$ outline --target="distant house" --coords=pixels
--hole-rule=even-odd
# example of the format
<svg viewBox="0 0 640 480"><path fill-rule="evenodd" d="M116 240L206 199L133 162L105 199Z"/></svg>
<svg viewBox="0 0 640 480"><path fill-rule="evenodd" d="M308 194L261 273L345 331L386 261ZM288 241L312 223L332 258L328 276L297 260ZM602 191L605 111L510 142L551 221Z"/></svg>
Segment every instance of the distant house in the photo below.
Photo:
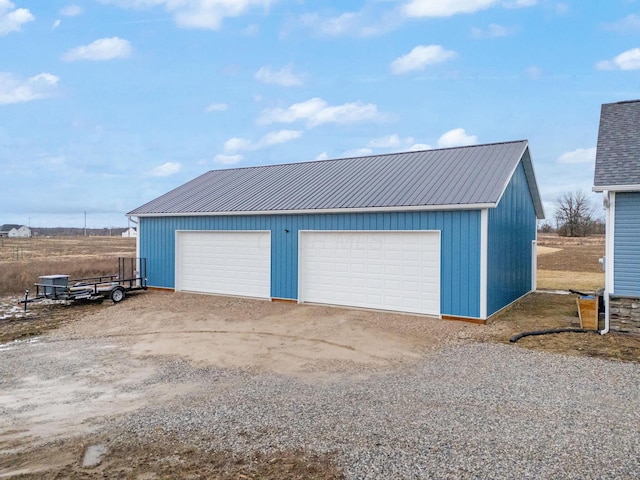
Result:
<svg viewBox="0 0 640 480"><path fill-rule="evenodd" d="M149 259L148 285L176 290L369 308L432 315L447 319L465 319L480 323L535 288L536 220L544 217L527 141L510 142L435 150L211 171L128 213L138 219L138 255Z"/></svg>
<svg viewBox="0 0 640 480"><path fill-rule="evenodd" d="M636 100L602 105L599 129L593 191L602 192L606 213L606 253L604 261L605 271L605 333L610 330L640 335L640 100Z"/></svg>
<svg viewBox="0 0 640 480"><path fill-rule="evenodd" d="M137 237L137 232L136 228L132 227L128 227L122 234L122 237L135 238Z"/></svg>
<svg viewBox="0 0 640 480"><path fill-rule="evenodd" d="M11 238L28 238L32 236L31 229L27 226L15 224L5 224L0 227L0 237Z"/></svg>

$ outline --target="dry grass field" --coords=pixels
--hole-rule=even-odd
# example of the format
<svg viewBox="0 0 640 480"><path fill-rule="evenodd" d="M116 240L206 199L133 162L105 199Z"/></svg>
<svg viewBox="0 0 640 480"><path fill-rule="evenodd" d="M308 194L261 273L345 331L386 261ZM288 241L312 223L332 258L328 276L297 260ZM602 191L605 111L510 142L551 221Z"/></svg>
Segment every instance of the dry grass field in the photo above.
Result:
<svg viewBox="0 0 640 480"><path fill-rule="evenodd" d="M549 290L566 290L570 289L591 292L604 287L604 273L598 258L603 257L605 252L604 236L596 236L581 238L565 238L554 235L539 235L538 242L538 289Z"/></svg>
<svg viewBox="0 0 640 480"><path fill-rule="evenodd" d="M0 295L17 295L32 287L40 275L59 274L67 274L74 278L82 278L101 275L111 275L117 272L117 257L135 257L136 238L108 237L81 237L39 237L20 239L0 239Z"/></svg>

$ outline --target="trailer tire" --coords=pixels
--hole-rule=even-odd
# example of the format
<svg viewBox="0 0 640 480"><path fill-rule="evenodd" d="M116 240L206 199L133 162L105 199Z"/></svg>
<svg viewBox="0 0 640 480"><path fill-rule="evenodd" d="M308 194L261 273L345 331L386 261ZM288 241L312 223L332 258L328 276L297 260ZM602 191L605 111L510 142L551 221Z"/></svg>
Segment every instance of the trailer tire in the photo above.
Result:
<svg viewBox="0 0 640 480"><path fill-rule="evenodd" d="M110 294L110 298L113 302L114 303L118 303L124 299L125 297L125 291L122 287L118 287L114 289L113 289Z"/></svg>

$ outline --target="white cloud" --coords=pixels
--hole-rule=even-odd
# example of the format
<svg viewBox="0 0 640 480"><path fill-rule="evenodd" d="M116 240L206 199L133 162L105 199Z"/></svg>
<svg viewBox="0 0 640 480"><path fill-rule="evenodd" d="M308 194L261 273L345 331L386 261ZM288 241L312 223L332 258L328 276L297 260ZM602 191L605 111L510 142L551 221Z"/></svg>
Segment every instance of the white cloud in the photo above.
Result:
<svg viewBox="0 0 640 480"><path fill-rule="evenodd" d="M268 84L273 84L286 87L297 86L301 86L303 83L303 75L294 73L292 65L288 65L277 71L272 71L270 66L266 66L259 69L254 76L258 81Z"/></svg>
<svg viewBox="0 0 640 480"><path fill-rule="evenodd" d="M20 103L51 97L59 81L58 77L49 73L41 73L26 79L21 79L10 73L4 73L0 72L0 105Z"/></svg>
<svg viewBox="0 0 640 480"><path fill-rule="evenodd" d="M640 70L640 48L635 48L623 52L610 60L604 60L596 63L596 68L600 70Z"/></svg>
<svg viewBox="0 0 640 480"><path fill-rule="evenodd" d="M232 137L225 142L223 147L225 151L230 152L252 150L253 144L250 140L237 137Z"/></svg>
<svg viewBox="0 0 640 480"><path fill-rule="evenodd" d="M361 14L358 12L346 12L336 17L328 18L323 18L316 14L307 14L302 17L302 23L307 26L316 29L321 35L330 36L341 36L353 31L356 25L360 22Z"/></svg>
<svg viewBox="0 0 640 480"><path fill-rule="evenodd" d="M607 30L615 31L619 33L633 33L640 32L640 15L634 14L630 14L618 21L613 23L605 24L604 27Z"/></svg>
<svg viewBox="0 0 640 480"><path fill-rule="evenodd" d="M467 135L465 129L461 128L457 128L446 132L439 137L437 144L439 148L446 148L470 145L477 144L477 136L473 135Z"/></svg>
<svg viewBox="0 0 640 480"><path fill-rule="evenodd" d="M228 110L229 106L227 104L223 103L217 103L215 102L210 104L205 108L206 113L207 112L217 112L224 111Z"/></svg>
<svg viewBox="0 0 640 480"><path fill-rule="evenodd" d="M152 169L149 173L149 175L154 176L161 177L165 177L173 175L177 173L181 170L181 164L173 162L168 162L156 167Z"/></svg>
<svg viewBox="0 0 640 480"><path fill-rule="evenodd" d="M410 17L446 17L458 14L467 13L472 13L489 8L498 3L498 0L412 0L403 5L403 12Z"/></svg>
<svg viewBox="0 0 640 480"><path fill-rule="evenodd" d="M351 157L372 155L375 151L375 149L384 149L396 151L411 151L428 150L432 148L431 145L420 143L415 143L414 137L402 137L397 134L391 134L370 140L365 147L361 148L347 150L341 155Z"/></svg>
<svg viewBox="0 0 640 480"><path fill-rule="evenodd" d="M518 8L531 7L537 4L537 0L437 0L411 0L402 6L402 10L405 15L409 17L447 17L459 14L470 14L496 6L501 5L507 8Z"/></svg>
<svg viewBox="0 0 640 480"><path fill-rule="evenodd" d="M408 137L402 137L397 134L392 134L373 139L367 143L367 146L369 148L394 149L398 151L403 150L412 150L426 149L421 147L431 148L430 146L423 144L416 144L414 138L410 136Z"/></svg>
<svg viewBox="0 0 640 480"><path fill-rule="evenodd" d="M539 0L512 0L504 2L504 6L508 8L520 8L531 7L537 5L538 1Z"/></svg>
<svg viewBox="0 0 640 480"><path fill-rule="evenodd" d="M543 76L543 72L539 67L535 65L532 65L528 67L525 71L528 77L532 79L537 79L542 77Z"/></svg>
<svg viewBox="0 0 640 480"><path fill-rule="evenodd" d="M471 37L477 39L486 39L504 37L514 34L515 29L508 27L503 26L498 24L492 23L487 28L483 29L475 27L471 29Z"/></svg>
<svg viewBox="0 0 640 480"><path fill-rule="evenodd" d="M343 152L342 157L357 157L368 156L373 154L372 150L368 148L359 148L357 149L353 149Z"/></svg>
<svg viewBox="0 0 640 480"><path fill-rule="evenodd" d="M414 141L412 137L407 137L406 139L402 139L398 134L392 134L388 135L374 139L368 142L367 146L373 148L395 148L407 143L411 144Z"/></svg>
<svg viewBox="0 0 640 480"><path fill-rule="evenodd" d="M424 70L427 66L437 64L453 58L457 56L456 52L445 49L439 45L420 45L415 47L412 51L396 59L391 63L390 67L393 74L403 74L415 71Z"/></svg>
<svg viewBox="0 0 640 480"><path fill-rule="evenodd" d="M558 15L562 15L566 14L569 10L570 8L568 4L564 3L559 3L555 5L555 10Z"/></svg>
<svg viewBox="0 0 640 480"><path fill-rule="evenodd" d="M218 30L225 18L238 17L255 7L261 7L266 10L274 0L101 0L105 3L110 3L125 8L147 8L162 7L168 12L172 14L178 26L186 28Z"/></svg>
<svg viewBox="0 0 640 480"><path fill-rule="evenodd" d="M243 156L240 154L228 155L230 154L217 154L214 158L214 162L220 164L227 165L231 165L236 164L243 160Z"/></svg>
<svg viewBox="0 0 640 480"><path fill-rule="evenodd" d="M58 28L61 23L61 21L60 19L56 19L53 24L52 27L52 29L54 29Z"/></svg>
<svg viewBox="0 0 640 480"><path fill-rule="evenodd" d="M79 5L71 4L61 9L60 12L61 15L66 16L72 17L80 15L84 12L83 8Z"/></svg>
<svg viewBox="0 0 640 480"><path fill-rule="evenodd" d="M311 13L301 16L296 22L296 27L301 26L310 29L316 34L322 36L336 37L341 36L369 37L383 34L397 28L405 19L394 9L385 9L381 11L378 7L385 2L368 2L360 11L344 12L337 16L328 16Z"/></svg>
<svg viewBox="0 0 640 480"><path fill-rule="evenodd" d="M590 164L595 162L596 152L596 146L591 148L583 149L580 148L573 151L564 153L558 158L558 162L564 164L577 164L588 163Z"/></svg>
<svg viewBox="0 0 640 480"><path fill-rule="evenodd" d="M292 123L298 121L305 121L309 127L314 127L326 123L349 124L382 119L382 115L379 113L375 104L365 104L361 102L346 103L342 105L332 106L320 98L316 97L306 101L294 104L285 109L280 108L264 109L257 121L260 124L283 123Z"/></svg>
<svg viewBox="0 0 640 480"><path fill-rule="evenodd" d="M329 159L329 156L327 152L323 152L319 154L318 154L315 159L316 160L318 161L325 160Z"/></svg>
<svg viewBox="0 0 640 480"><path fill-rule="evenodd" d="M302 135L302 131L296 130L281 130L279 131L271 132L267 134L261 138L257 145L259 149L260 148L276 145L289 142L298 138Z"/></svg>
<svg viewBox="0 0 640 480"><path fill-rule="evenodd" d="M132 49L130 42L118 37L113 37L109 38L104 38L96 40L88 45L81 46L68 50L62 57L63 60L69 62L82 60L99 61L104 61L122 58L126 58L131 55Z"/></svg>
<svg viewBox="0 0 640 480"><path fill-rule="evenodd" d="M260 33L260 29L258 25L253 24L248 26L242 30L242 33L247 36L254 37L258 35Z"/></svg>
<svg viewBox="0 0 640 480"><path fill-rule="evenodd" d="M19 31L24 24L33 21L35 18L28 8L15 8L15 6L10 0L0 0L0 36L3 36L9 33Z"/></svg>
<svg viewBox="0 0 640 480"><path fill-rule="evenodd" d="M411 145L408 150L411 151L416 151L429 150L433 148L431 145L422 143L418 143Z"/></svg>
<svg viewBox="0 0 640 480"><path fill-rule="evenodd" d="M254 151L281 144L294 140L302 136L302 131L296 130L281 130L279 131L269 132L256 142L254 142L248 139L237 137L230 138L225 142L223 147L225 152L230 153L234 153L242 151Z"/></svg>

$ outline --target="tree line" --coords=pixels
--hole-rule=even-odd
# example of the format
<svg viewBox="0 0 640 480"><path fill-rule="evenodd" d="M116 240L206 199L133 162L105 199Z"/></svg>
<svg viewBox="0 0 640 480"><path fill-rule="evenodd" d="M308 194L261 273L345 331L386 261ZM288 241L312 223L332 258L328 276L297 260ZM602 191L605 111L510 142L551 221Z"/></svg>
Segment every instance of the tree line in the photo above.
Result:
<svg viewBox="0 0 640 480"><path fill-rule="evenodd" d="M584 192L580 191L566 193L559 197L556 202L556 208L552 221L546 220L539 226L540 233L556 233L560 236L569 237L583 237L591 235L600 235L605 233L605 223L603 219L596 216L596 208Z"/></svg>

